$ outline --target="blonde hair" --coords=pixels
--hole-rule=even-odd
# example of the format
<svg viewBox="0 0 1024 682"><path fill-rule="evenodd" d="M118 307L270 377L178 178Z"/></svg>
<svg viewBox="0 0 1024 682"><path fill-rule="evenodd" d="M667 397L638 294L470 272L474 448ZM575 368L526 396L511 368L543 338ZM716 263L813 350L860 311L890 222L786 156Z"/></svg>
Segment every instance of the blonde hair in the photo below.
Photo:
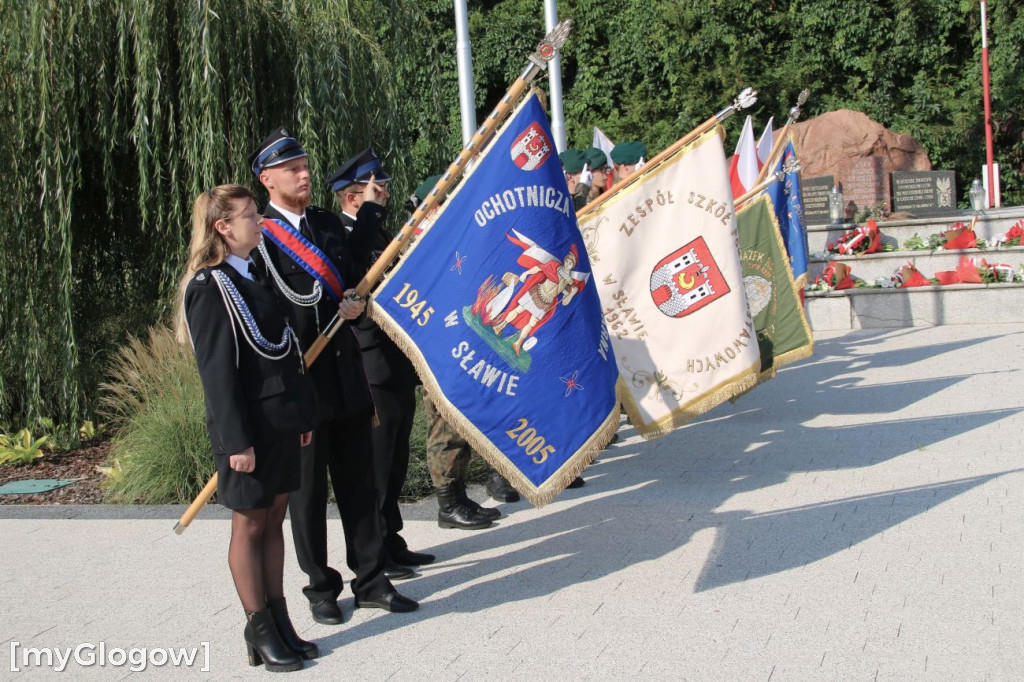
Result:
<svg viewBox="0 0 1024 682"><path fill-rule="evenodd" d="M224 261L228 252L228 246L214 226L218 220L231 218L238 210L235 204L238 200L245 199L255 200L254 194L246 187L236 184L224 184L202 192L196 198L193 207L192 232L185 272L179 283L178 298L179 304L176 325L176 335L179 342L188 344L189 340L185 322L183 301L186 287L194 275L202 268L217 265Z"/></svg>

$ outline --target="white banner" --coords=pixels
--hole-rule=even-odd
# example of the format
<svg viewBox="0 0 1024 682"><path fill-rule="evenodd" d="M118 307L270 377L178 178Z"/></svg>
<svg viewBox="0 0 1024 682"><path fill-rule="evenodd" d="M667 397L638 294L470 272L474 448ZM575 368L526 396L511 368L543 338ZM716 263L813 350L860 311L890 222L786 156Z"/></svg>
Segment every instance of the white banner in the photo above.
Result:
<svg viewBox="0 0 1024 682"><path fill-rule="evenodd" d="M657 438L756 384L760 361L757 341L744 290L737 229L720 125L655 165L645 167L637 179L579 219L620 373L619 396L635 428L646 438Z"/></svg>

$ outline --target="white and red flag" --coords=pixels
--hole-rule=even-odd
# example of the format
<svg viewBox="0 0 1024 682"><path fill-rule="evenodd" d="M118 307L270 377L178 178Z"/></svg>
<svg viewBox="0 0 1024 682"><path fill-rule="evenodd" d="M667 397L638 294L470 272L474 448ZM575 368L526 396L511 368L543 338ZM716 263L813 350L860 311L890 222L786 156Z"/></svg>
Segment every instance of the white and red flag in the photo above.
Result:
<svg viewBox="0 0 1024 682"><path fill-rule="evenodd" d="M752 189L755 185L760 167L758 161L758 153L754 138L752 118L748 115L743 127L733 156L729 165L729 178L734 200Z"/></svg>
<svg viewBox="0 0 1024 682"><path fill-rule="evenodd" d="M759 171L769 160L773 146L773 123L774 117L770 117L768 122L757 144L757 151L758 167Z"/></svg>

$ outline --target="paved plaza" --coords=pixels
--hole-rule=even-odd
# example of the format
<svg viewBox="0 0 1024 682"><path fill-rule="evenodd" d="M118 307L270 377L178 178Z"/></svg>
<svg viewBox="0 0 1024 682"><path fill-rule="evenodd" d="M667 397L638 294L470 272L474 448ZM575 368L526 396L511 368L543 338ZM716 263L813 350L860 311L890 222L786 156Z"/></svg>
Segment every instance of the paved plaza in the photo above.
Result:
<svg viewBox="0 0 1024 682"><path fill-rule="evenodd" d="M1024 678L1024 468L1020 415L1024 407L1024 324L859 331L817 335L815 357L790 367L734 404L722 404L702 419L657 441L645 442L624 422L619 440L586 471L587 486L566 492L542 510L522 502L501 507L506 514L492 529L473 532L438 529L432 499L405 508L412 549L434 552L440 560L397 587L422 605L413 615L354 609L350 591L341 595L347 621L338 628L313 623L300 590L304 579L288 546L285 586L298 631L319 644L323 655L288 680L535 680L1019 680ZM210 507L181 537L171 532L180 507L0 507L0 679L123 679L133 675L128 664L84 667L72 660L63 674L23 662L26 648L94 646L109 649L200 647L193 667L148 666L143 679L247 679L270 674L247 666L242 639L243 615L225 562L230 522L223 509ZM339 569L345 553L337 514L331 522L332 556Z"/></svg>

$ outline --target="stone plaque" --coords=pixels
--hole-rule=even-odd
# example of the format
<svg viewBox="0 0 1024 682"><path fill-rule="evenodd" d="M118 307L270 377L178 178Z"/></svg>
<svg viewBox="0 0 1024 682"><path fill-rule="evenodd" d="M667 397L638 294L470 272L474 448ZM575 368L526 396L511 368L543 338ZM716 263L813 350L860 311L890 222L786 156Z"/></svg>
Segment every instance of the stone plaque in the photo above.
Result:
<svg viewBox="0 0 1024 682"><path fill-rule="evenodd" d="M888 211L890 192L888 171L885 167L885 159L877 156L840 159L837 164L840 186L844 195L846 219L851 220L861 211L881 208Z"/></svg>
<svg viewBox="0 0 1024 682"><path fill-rule="evenodd" d="M957 212L955 172L951 171L894 171L892 175L892 187L894 210L908 212L918 216L933 215L947 215Z"/></svg>
<svg viewBox="0 0 1024 682"><path fill-rule="evenodd" d="M811 225L831 224L830 211L830 195L835 182L833 175L801 178L801 186L805 218L806 224Z"/></svg>

